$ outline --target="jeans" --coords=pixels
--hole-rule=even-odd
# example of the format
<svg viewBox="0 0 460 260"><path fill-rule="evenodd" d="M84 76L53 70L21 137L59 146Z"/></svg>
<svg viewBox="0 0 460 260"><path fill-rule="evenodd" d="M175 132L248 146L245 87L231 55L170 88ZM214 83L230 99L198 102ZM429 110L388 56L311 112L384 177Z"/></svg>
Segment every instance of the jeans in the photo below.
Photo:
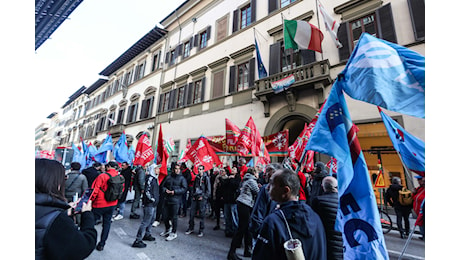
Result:
<svg viewBox="0 0 460 260"><path fill-rule="evenodd" d="M137 233L136 240L142 240L145 231L145 235L151 235L151 231L152 225L155 219L156 211L156 207L150 206L146 206L143 210L143 218L140 226Z"/></svg>
<svg viewBox="0 0 460 260"><path fill-rule="evenodd" d="M396 215L397 219L397 226L400 233L403 234L404 232L402 225L402 219L404 219L404 223L405 231L406 235L408 235L410 231L409 216L411 212L411 208L407 207L396 207L395 210Z"/></svg>
<svg viewBox="0 0 460 260"><path fill-rule="evenodd" d="M189 225L189 230L194 230L194 220L196 211L198 210L199 212L200 223L199 232L202 232L204 229L204 224L206 205L206 201L204 198L200 200L193 198L191 204L190 216Z"/></svg>
<svg viewBox="0 0 460 260"><path fill-rule="evenodd" d="M225 234L234 234L236 231L238 227L238 220L237 205L235 204L225 203L224 205L224 209L225 229Z"/></svg>
<svg viewBox="0 0 460 260"><path fill-rule="evenodd" d="M127 202L122 202L118 204L118 208L119 208L118 214L123 216L124 215L124 211L126 203Z"/></svg>
<svg viewBox="0 0 460 260"><path fill-rule="evenodd" d="M165 203L164 206L164 210L163 214L165 226L166 230L169 230L171 228L171 224L169 222L171 219L172 225L172 233L176 233L177 229L178 211L180 204L169 204Z"/></svg>
<svg viewBox="0 0 460 260"><path fill-rule="evenodd" d="M111 207L97 208L92 208L92 211L95 216L95 219L100 219L98 218L102 217L102 229L101 236L99 244L103 246L104 246L109 234L111 224L111 220L113 212L116 206L109 206Z"/></svg>

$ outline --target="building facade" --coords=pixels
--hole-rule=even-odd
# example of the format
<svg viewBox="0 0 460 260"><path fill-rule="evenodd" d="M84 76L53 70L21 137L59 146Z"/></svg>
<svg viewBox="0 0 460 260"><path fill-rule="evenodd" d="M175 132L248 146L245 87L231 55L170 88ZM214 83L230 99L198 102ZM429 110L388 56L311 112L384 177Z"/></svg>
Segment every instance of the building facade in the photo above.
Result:
<svg viewBox="0 0 460 260"><path fill-rule="evenodd" d="M267 136L289 128L289 144L293 143L302 130L305 124L310 122L327 97L333 82L344 67L362 32L367 32L375 36L407 47L421 54L425 55L424 26L424 0L332 0L322 3L329 14L340 24L338 38L344 47L338 49L326 30L323 19L317 12L316 1L298 0L187 0L160 22L164 29L154 28L99 74L107 78L96 82L63 107L62 120L67 120L60 130L60 145L65 146L79 142L79 138L96 143L102 141L109 131L115 140L125 130L130 142L137 143L136 136L145 131L149 133L154 145L160 123L165 137L173 139L176 149L170 157L170 161L176 161L180 150L185 149L188 139L195 140L201 135L210 136L225 135L225 118L229 119L242 129L251 115L261 135ZM401 176L404 182L404 169L387 135L376 106L347 98L348 107L354 123L360 128L359 137L372 177L376 178L378 158L383 163L387 185L391 176ZM307 21L321 29L324 35L321 53L308 50L295 51L284 49L283 30L283 19ZM424 140L425 120L388 111L407 131ZM293 74L296 81L288 90L275 94L269 83ZM258 44L262 60L268 72L268 76L259 78L256 54L255 39ZM325 161L329 158L318 154L316 159Z"/></svg>

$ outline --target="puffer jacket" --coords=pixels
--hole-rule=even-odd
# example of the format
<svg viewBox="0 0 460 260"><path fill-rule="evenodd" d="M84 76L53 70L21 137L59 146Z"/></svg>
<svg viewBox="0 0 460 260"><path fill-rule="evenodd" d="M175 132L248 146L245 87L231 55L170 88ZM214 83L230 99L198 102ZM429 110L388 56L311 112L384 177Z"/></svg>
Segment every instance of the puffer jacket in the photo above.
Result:
<svg viewBox="0 0 460 260"><path fill-rule="evenodd" d="M165 200L165 204L179 204L181 203L182 195L186 192L188 187L187 184L186 179L180 174L176 174L174 173L169 175L163 180L162 187L162 192L164 195ZM166 189L174 191L174 195L173 195L166 193Z"/></svg>
<svg viewBox="0 0 460 260"><path fill-rule="evenodd" d="M239 202L252 208L254 205L259 189L257 182L257 180L255 176L251 174L246 174L243 179L240 194L237 199L237 202Z"/></svg>
<svg viewBox="0 0 460 260"><path fill-rule="evenodd" d="M343 244L342 233L335 230L335 226L336 218L338 207L338 193L332 192L325 192L324 194L317 197L313 199L312 204L312 208L320 217L322 222L325 229L327 241L328 255L328 259L343 259Z"/></svg>

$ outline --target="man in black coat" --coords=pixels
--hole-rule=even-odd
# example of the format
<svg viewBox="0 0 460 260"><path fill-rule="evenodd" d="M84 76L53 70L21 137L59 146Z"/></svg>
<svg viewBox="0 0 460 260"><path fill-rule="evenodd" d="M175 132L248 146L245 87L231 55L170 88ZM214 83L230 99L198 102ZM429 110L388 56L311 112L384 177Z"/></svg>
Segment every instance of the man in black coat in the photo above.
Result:
<svg viewBox="0 0 460 260"><path fill-rule="evenodd" d="M296 173L289 169L283 168L275 172L272 176L270 182L270 197L280 204L280 208L266 217L263 223L253 251L252 259L257 260L273 259L282 260L287 259L284 243L292 238L300 240L301 244L301 249L306 260L311 260L326 259L327 255L326 235L321 220L317 214L312 210L310 206L302 202L298 201L298 197L300 188L300 182ZM235 254L228 257L228 259L241 259Z"/></svg>
<svg viewBox="0 0 460 260"><path fill-rule="evenodd" d="M131 210L130 218L133 219L139 219L140 215L136 213L136 209L140 207L141 199L141 195L143 194L145 186L145 166L138 165L134 171L133 184L134 191L135 193Z"/></svg>
<svg viewBox="0 0 460 260"><path fill-rule="evenodd" d="M325 171L326 165L322 162L317 162L316 161L314 170L312 173L312 180L309 191L309 196L307 199L308 204L311 206L313 204L311 204L314 198L318 196L323 194L323 189L321 185L324 177L328 176L328 174L326 170Z"/></svg>
<svg viewBox="0 0 460 260"><path fill-rule="evenodd" d="M91 187L92 185L92 184L96 178L101 172L101 167L102 167L101 163L97 162L93 162L93 165L90 167L83 170L82 169L82 174L87 177L88 187Z"/></svg>
<svg viewBox="0 0 460 260"><path fill-rule="evenodd" d="M187 185L186 180L181 173L180 167L177 163L174 167L174 173L170 174L163 180L163 184L162 191L164 194L164 213L165 231L159 234L164 237L168 236L165 240L170 241L177 238L177 220L178 210L181 202L182 196L187 190ZM172 222L172 228L171 226L170 221Z"/></svg>
<svg viewBox="0 0 460 260"><path fill-rule="evenodd" d="M332 176L328 176L324 178L323 177L322 186L325 194L315 197L312 202L312 207L315 212L320 216L322 222L325 229L327 241L327 254L328 260L338 260L343 259L343 243L342 234L340 231L336 231L335 228L336 217L338 208L338 184L336 179Z"/></svg>
<svg viewBox="0 0 460 260"><path fill-rule="evenodd" d="M398 177L392 177L392 183L385 193L385 199L394 209L396 214L397 220L397 224L401 239L405 239L409 235L410 231L409 215L410 215L412 209L412 205L405 206L400 204L399 199L399 192L403 187L401 184L401 179ZM405 233L402 224L402 219L404 219Z"/></svg>

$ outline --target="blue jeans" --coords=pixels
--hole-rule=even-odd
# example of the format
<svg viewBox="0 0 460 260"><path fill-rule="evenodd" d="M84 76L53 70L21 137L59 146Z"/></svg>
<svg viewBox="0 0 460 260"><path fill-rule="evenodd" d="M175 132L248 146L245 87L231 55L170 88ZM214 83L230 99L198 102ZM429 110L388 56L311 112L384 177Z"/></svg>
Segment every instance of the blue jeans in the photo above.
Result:
<svg viewBox="0 0 460 260"><path fill-rule="evenodd" d="M150 231L152 227L152 225L155 219L156 213L156 207L148 206L147 206L143 208L143 218L140 226L137 233L136 240L142 240L145 231L145 235L151 235Z"/></svg>
<svg viewBox="0 0 460 260"><path fill-rule="evenodd" d="M238 225L238 219L237 204L233 204L225 203L224 205L224 209L225 229L225 234L233 234L237 231Z"/></svg>
<svg viewBox="0 0 460 260"><path fill-rule="evenodd" d="M124 215L124 211L126 203L126 201L124 202L122 202L118 204L119 209L118 214L119 214L123 216Z"/></svg>
<svg viewBox="0 0 460 260"><path fill-rule="evenodd" d="M116 206L109 206L111 207L97 208L92 208L92 211L95 216L95 219L98 219L102 217L102 229L101 236L99 244L103 246L104 246L109 234L111 224L111 220L113 212Z"/></svg>

